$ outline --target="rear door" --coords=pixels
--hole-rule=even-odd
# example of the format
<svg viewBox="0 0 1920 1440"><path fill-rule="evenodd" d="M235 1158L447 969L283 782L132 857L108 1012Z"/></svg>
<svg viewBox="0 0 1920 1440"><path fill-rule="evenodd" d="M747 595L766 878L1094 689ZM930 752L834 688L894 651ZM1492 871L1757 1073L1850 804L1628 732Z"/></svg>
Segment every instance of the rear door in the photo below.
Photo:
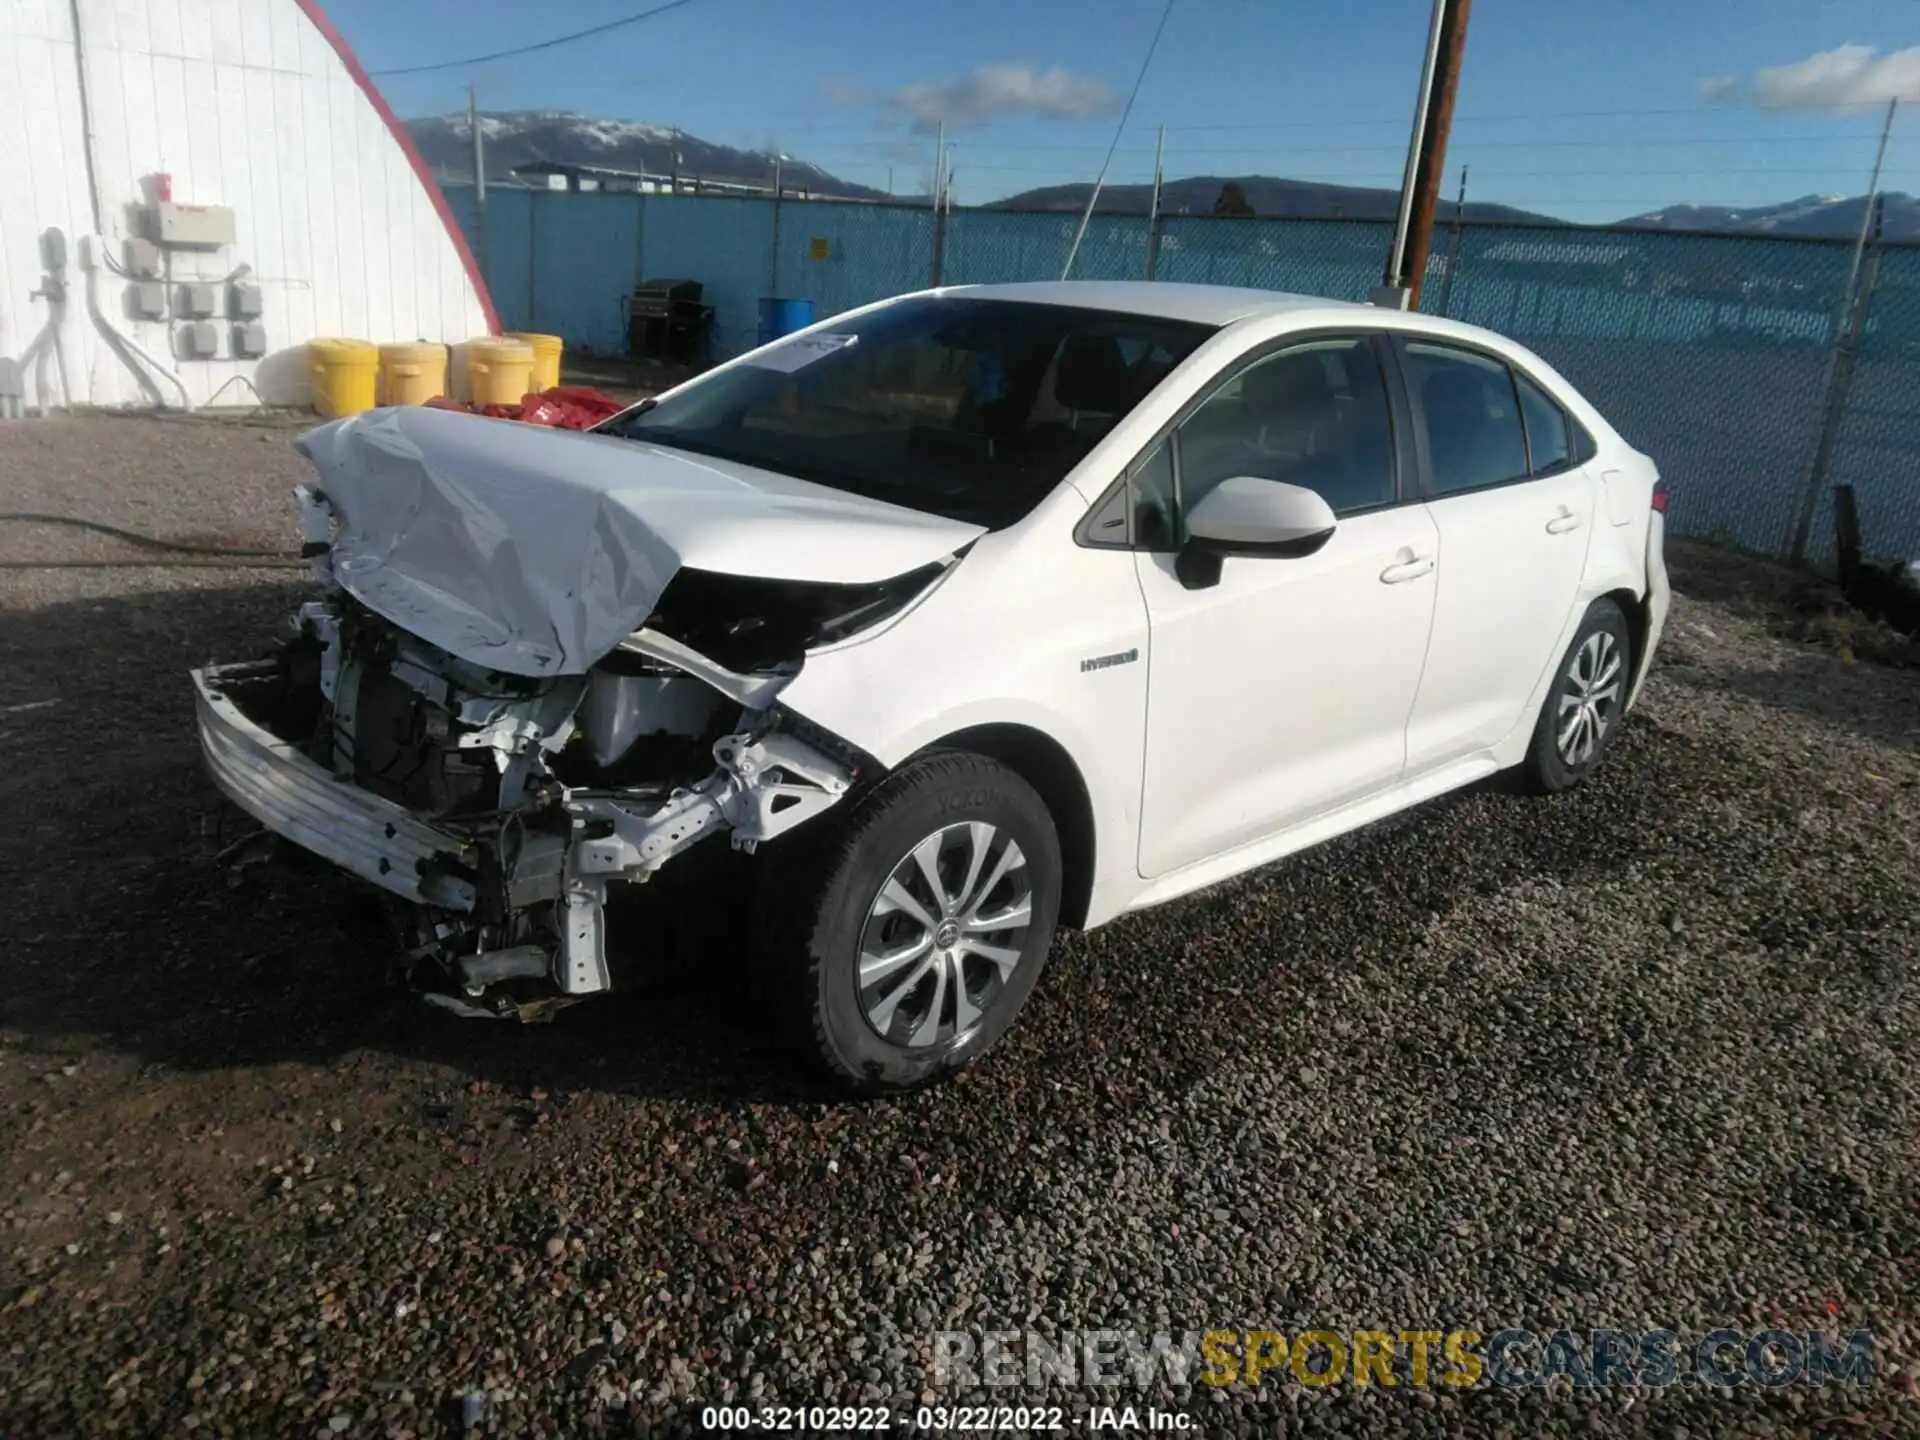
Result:
<svg viewBox="0 0 1920 1440"><path fill-rule="evenodd" d="M1532 718L1526 709L1539 679L1556 660L1576 604L1596 514L1593 482L1573 452L1568 419L1548 394L1492 353L1401 335L1395 348L1410 405L1428 507L1438 535L1433 632L1407 734L1409 777L1487 749Z"/></svg>

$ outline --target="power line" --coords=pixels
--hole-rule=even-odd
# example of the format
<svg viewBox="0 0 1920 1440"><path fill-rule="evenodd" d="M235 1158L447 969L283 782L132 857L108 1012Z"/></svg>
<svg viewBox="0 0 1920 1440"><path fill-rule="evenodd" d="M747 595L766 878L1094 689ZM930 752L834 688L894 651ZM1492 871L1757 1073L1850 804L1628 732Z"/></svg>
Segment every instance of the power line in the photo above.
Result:
<svg viewBox="0 0 1920 1440"><path fill-rule="evenodd" d="M1812 114L1866 109L1877 112L1885 104L1881 100L1812 105L1775 103L1734 106L1649 107L1625 109L1500 112L1455 116L1454 125L1571 119L1693 116L1733 119L1754 111L1797 111ZM1378 126L1405 127L1407 116L1390 117L1327 117L1290 121L1168 123L1168 132L1217 131L1253 131ZM872 119L808 120L797 123L799 133L872 128ZM1024 118L983 121L966 126L961 135L1028 124ZM1072 147L1094 151L1099 145ZM1864 133L1870 139L1877 135L1877 129Z"/></svg>
<svg viewBox="0 0 1920 1440"><path fill-rule="evenodd" d="M1066 279L1071 270L1081 239L1084 235L1101 187L1151 62L1171 14L1175 0L1167 0L1166 4L1115 130L1105 158L1090 195L1087 209L1066 261L1061 278Z"/></svg>
<svg viewBox="0 0 1920 1440"><path fill-rule="evenodd" d="M1490 113L1455 117L1454 124L1560 119L1698 115L1724 115L1731 117L1755 110L1820 112L1865 109L1878 111L1886 102L1876 100L1817 104L1755 103L1732 107L1705 106L1600 110ZM1168 126L1169 131L1319 128L1327 124L1404 126L1408 121L1403 117L1351 118L1329 122L1323 119L1293 121L1215 122Z"/></svg>
<svg viewBox="0 0 1920 1440"><path fill-rule="evenodd" d="M408 75L459 68L554 48L622 28L692 4L695 0L670 0L651 9L580 31L492 53L421 65L374 70L369 73L376 77Z"/></svg>
<svg viewBox="0 0 1920 1440"><path fill-rule="evenodd" d="M1476 150L1546 148L1667 148L1789 144L1842 143L1857 139L1871 141L1877 132L1846 132L1836 134L1740 137L1630 137L1610 136L1592 139L1462 140L1458 144ZM1405 147L1401 144L1343 144L1297 145L1277 140L1266 144L1229 146L1211 145L1168 147L1168 153L1180 156L1205 155L1289 155L1374 152L1397 152ZM1061 145L988 141L974 148L981 153L1064 154L1106 150L1105 146ZM1155 152L1151 147L1126 147L1113 152L1120 156L1135 156L1147 163ZM880 154L886 142L873 142L872 148L855 143L854 149L869 148ZM831 153L844 156L846 142L841 140ZM803 140L809 132L802 130L795 138ZM949 149L961 149L962 145L950 144Z"/></svg>

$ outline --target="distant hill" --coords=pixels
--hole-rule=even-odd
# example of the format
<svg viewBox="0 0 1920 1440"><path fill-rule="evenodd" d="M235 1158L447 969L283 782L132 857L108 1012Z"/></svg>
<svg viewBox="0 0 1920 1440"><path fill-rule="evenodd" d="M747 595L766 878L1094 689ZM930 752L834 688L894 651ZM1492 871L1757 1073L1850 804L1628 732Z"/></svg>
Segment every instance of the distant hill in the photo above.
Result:
<svg viewBox="0 0 1920 1440"><path fill-rule="evenodd" d="M1224 185L1237 184L1258 215L1275 217L1391 219L1397 214L1398 190L1313 183L1263 176L1190 176L1163 183L1163 213L1211 214ZM1621 226L1697 231L1851 239L1858 234L1867 197L1806 196L1772 205L1749 207L1679 205L1612 222ZM1029 190L993 203L990 208L1061 211L1082 211L1090 188L1085 182ZM1894 241L1920 241L1920 199L1898 191L1884 195L1883 238ZM1146 213L1151 203L1150 185L1103 186L1098 207L1102 213ZM1500 204L1469 201L1464 209L1467 221L1502 221L1548 225L1572 223ZM1443 223L1452 220L1456 206L1443 198L1438 217Z"/></svg>
<svg viewBox="0 0 1920 1440"><path fill-rule="evenodd" d="M1868 197L1806 196L1772 205L1746 208L1682 205L1635 216L1618 223L1653 228L1839 238L1854 238L1859 232ZM1902 192L1887 192L1884 197L1882 238L1898 241L1920 241L1920 199Z"/></svg>
<svg viewBox="0 0 1920 1440"><path fill-rule="evenodd" d="M481 112L489 178L504 178L511 169L539 160L668 175L674 171L674 131L658 125L598 119L566 111ZM777 160L785 182L815 194L858 199L883 199L884 192L840 179L818 166L789 156L719 145L682 131L678 134L679 172L711 178L771 182ZM416 118L405 122L424 159L437 172L459 181L472 180L472 137L466 113Z"/></svg>
<svg viewBox="0 0 1920 1440"><path fill-rule="evenodd" d="M1238 184L1257 215L1316 218L1393 219L1398 211L1398 189L1344 186L1265 176L1207 176L1166 180L1162 186L1162 212L1169 214L1211 214L1225 184ZM993 203L990 208L1078 212L1085 207L1091 186L1083 182L1032 189ZM1152 201L1150 184L1103 186L1098 207L1101 213L1146 214ZM1565 224L1550 217L1499 204L1469 201L1464 210L1467 221L1499 220L1540 224ZM1457 208L1450 198L1442 202L1439 218L1450 222Z"/></svg>
<svg viewBox="0 0 1920 1440"><path fill-rule="evenodd" d="M490 176L504 177L513 168L539 160L663 174L673 172L674 132L661 125L599 119L566 110L482 112ZM1167 214L1211 214L1224 185L1236 183L1258 216L1392 220L1399 204L1397 189L1337 185L1264 175L1222 176L1206 175L1167 180L1163 186L1162 209ZM1809 195L1775 204L1751 207L1680 205L1628 217L1617 225L1672 230L1852 239L1858 232L1866 197ZM811 162L765 150L742 150L680 131L677 144L681 174L770 183L777 160L787 182L817 195L879 201L884 192L839 178ZM408 120L414 140L430 166L452 180L471 180L472 144L465 112ZM1080 182L1031 189L991 203L987 208L1077 212L1085 207L1090 185ZM1883 234L1888 240L1920 242L1920 198L1894 191L1885 196ZM1151 186L1131 184L1102 187L1098 208L1104 213L1145 214L1150 206ZM1497 203L1468 201L1465 219L1565 226L1571 222ZM1438 217L1443 224L1454 219L1454 201L1443 197Z"/></svg>

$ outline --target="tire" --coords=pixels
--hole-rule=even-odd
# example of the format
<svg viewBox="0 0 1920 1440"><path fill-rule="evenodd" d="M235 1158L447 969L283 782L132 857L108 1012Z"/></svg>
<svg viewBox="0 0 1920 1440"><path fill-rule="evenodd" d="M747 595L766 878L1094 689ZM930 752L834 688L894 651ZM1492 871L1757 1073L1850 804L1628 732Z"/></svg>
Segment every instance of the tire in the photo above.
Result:
<svg viewBox="0 0 1920 1440"><path fill-rule="evenodd" d="M965 752L935 752L908 762L855 801L832 834L795 831L799 845L775 857L762 894L756 947L774 1018L828 1078L864 1093L900 1092L932 1083L983 1055L1006 1031L1032 991L1051 944L1060 902L1062 867L1056 829L1041 798L1019 775L989 758ZM921 860L929 859L942 888L937 894Z"/></svg>
<svg viewBox="0 0 1920 1440"><path fill-rule="evenodd" d="M1559 660L1522 769L1528 787L1540 793L1555 793L1569 788L1593 773L1618 732L1633 671L1633 649L1630 628L1617 602L1602 598L1591 605L1564 655Z"/></svg>

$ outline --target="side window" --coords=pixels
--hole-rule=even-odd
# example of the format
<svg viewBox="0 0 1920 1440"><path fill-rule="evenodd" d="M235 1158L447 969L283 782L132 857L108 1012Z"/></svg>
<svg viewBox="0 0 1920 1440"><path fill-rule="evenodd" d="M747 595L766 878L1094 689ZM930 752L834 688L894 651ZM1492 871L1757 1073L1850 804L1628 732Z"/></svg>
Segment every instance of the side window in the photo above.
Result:
<svg viewBox="0 0 1920 1440"><path fill-rule="evenodd" d="M1138 462L1122 483L1117 483L1083 522L1078 535L1084 544L1102 548L1136 548L1148 550L1170 550L1175 548L1175 506L1171 442L1164 440L1146 457Z"/></svg>
<svg viewBox="0 0 1920 1440"><path fill-rule="evenodd" d="M1585 464L1593 460L1598 453L1597 444L1589 432L1576 420L1569 420L1572 436L1573 459L1579 464Z"/></svg>
<svg viewBox="0 0 1920 1440"><path fill-rule="evenodd" d="M1512 375L1504 364L1481 355L1420 341L1407 341L1404 346L1404 370L1416 417L1426 439L1432 489L1439 495L1459 493L1523 478L1529 473L1526 444Z"/></svg>
<svg viewBox="0 0 1920 1440"><path fill-rule="evenodd" d="M1557 404L1527 378L1515 374L1515 381L1525 425L1531 474L1537 475L1566 466L1571 458L1567 419Z"/></svg>
<svg viewBox="0 0 1920 1440"><path fill-rule="evenodd" d="M1239 475L1275 479L1317 490L1338 516L1389 504L1397 497L1390 407L1376 351L1368 337L1352 337L1305 343L1262 359L1226 383L1182 424L1178 432L1181 505L1189 509L1222 480Z"/></svg>
<svg viewBox="0 0 1920 1440"><path fill-rule="evenodd" d="M1132 518L1132 542L1136 548L1151 550L1171 550L1176 543L1174 474L1172 460L1172 442L1164 439L1146 460L1135 468L1128 487Z"/></svg>

